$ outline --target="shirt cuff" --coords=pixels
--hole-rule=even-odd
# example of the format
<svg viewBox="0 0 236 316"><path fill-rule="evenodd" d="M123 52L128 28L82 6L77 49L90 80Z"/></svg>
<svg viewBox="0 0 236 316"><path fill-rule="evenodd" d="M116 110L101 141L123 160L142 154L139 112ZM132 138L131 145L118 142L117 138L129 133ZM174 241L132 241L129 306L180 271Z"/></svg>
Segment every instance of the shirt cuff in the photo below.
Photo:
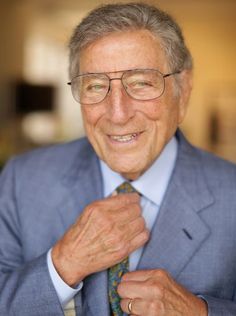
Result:
<svg viewBox="0 0 236 316"><path fill-rule="evenodd" d="M49 271L50 276L53 284L57 293L61 305L63 309L67 303L81 290L83 286L83 282L79 283L76 288L72 288L62 280L62 279L57 272L52 261L51 253L52 249L50 249L47 254L47 263Z"/></svg>

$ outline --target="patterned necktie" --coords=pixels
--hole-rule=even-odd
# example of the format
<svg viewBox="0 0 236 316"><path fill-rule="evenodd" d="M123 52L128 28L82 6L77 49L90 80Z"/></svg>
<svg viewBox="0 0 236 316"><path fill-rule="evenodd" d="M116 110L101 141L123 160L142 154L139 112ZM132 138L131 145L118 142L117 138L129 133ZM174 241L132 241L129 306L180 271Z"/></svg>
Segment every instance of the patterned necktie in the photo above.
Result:
<svg viewBox="0 0 236 316"><path fill-rule="evenodd" d="M128 257L124 259L124 260L117 264L111 267L108 272L108 284L109 298L112 314L115 316L123 316L123 311L121 310L120 303L120 298L117 292L117 288L119 283L120 283L122 276L129 271L129 259ZM136 190L131 186L129 182L123 182L116 190L117 194L122 193L129 193L136 192Z"/></svg>

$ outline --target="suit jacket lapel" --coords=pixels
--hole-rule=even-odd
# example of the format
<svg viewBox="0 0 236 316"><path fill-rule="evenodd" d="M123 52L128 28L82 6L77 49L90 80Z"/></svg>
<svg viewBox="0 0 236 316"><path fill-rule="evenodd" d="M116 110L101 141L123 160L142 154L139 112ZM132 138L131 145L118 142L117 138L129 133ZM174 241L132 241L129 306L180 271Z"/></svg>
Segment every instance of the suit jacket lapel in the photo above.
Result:
<svg viewBox="0 0 236 316"><path fill-rule="evenodd" d="M87 141L84 141L84 147L79 151L72 164L69 171L66 172L65 176L62 180L63 186L61 193L61 202L58 209L63 225L63 231L67 230L70 225L75 221L86 206L92 202L103 197L103 191L101 174L98 159L91 146ZM107 289L107 271L96 273L86 278L83 282L83 287L82 292L75 297L75 302L77 315L81 315L81 313L88 315L109 315L109 307Z"/></svg>
<svg viewBox="0 0 236 316"><path fill-rule="evenodd" d="M151 233L151 239L145 248L137 269L147 269L162 268L167 270L172 276L176 278L194 254L210 234L209 228L202 220L199 212L204 208L213 203L213 198L207 187L207 186L199 159L199 153L186 142L180 132L178 132L179 144L179 150L175 169L171 180L163 201L155 224Z"/></svg>
<svg viewBox="0 0 236 316"><path fill-rule="evenodd" d="M65 173L65 175L62 179L62 187L61 196L62 194L61 202L58 208L59 213L61 217L65 230L77 219L79 215L84 209L87 205L94 201L103 197L103 188L101 174L98 159L91 146L85 139L84 141L83 147L74 158L74 160L69 169Z"/></svg>

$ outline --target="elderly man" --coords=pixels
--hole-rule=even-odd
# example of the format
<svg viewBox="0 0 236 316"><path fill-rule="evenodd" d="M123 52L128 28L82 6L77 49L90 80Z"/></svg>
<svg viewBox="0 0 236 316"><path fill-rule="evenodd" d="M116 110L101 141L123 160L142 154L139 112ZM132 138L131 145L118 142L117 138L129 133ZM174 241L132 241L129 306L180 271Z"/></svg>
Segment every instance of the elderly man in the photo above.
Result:
<svg viewBox="0 0 236 316"><path fill-rule="evenodd" d="M180 29L170 16L156 8L145 4L130 3L106 5L92 11L75 30L70 43L70 83L74 97L80 103L87 137L71 143L38 150L14 159L7 165L1 176L0 187L0 315L44 316L49 315L105 316L129 314L143 316L231 316L236 315L236 170L235 166L191 146L177 128L185 116L192 83L192 61Z"/></svg>

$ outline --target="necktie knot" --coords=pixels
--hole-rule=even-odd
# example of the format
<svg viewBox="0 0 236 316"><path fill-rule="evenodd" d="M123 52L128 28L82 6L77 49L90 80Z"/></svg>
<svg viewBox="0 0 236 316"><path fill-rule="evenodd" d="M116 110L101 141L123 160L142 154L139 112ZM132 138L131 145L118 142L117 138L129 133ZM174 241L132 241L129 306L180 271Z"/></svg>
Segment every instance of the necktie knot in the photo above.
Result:
<svg viewBox="0 0 236 316"><path fill-rule="evenodd" d="M130 193L137 192L137 190L129 183L131 182L126 181L124 182L116 188L116 192L119 194L120 193Z"/></svg>

